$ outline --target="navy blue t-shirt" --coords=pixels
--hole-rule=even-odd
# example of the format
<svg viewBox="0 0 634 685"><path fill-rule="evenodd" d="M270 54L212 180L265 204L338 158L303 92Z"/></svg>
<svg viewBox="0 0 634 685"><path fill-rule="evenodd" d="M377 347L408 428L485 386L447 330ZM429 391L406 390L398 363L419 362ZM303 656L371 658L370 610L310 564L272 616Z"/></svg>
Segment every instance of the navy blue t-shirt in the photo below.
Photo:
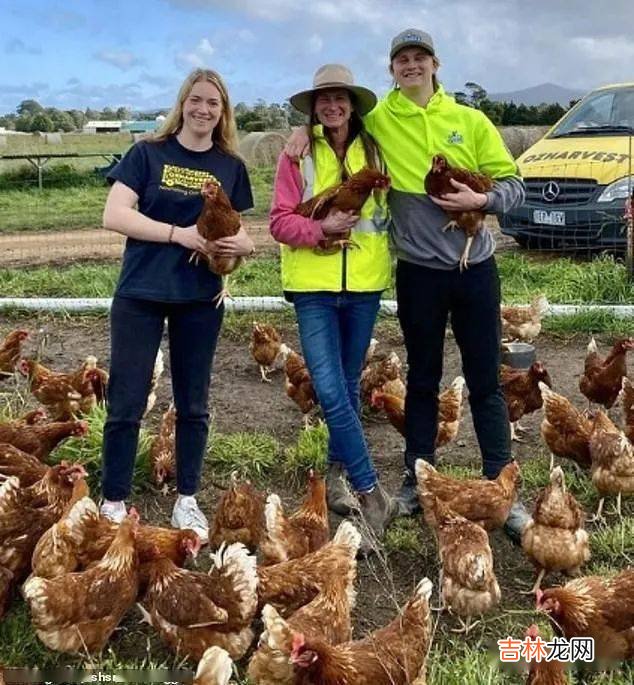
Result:
<svg viewBox="0 0 634 685"><path fill-rule="evenodd" d="M246 167L241 160L220 150L217 145L206 151L192 151L181 145L174 135L161 142L142 141L135 144L107 176L109 182L119 181L139 195L138 208L141 213L152 219L181 227L192 226L196 221L203 206L201 188L205 180L215 178L228 196L234 209L239 212L253 207L253 197ZM168 302L209 301L221 290L221 279L211 272L201 259L197 265L189 261L192 251L174 243L160 243L127 238L122 268L115 294L120 296Z"/></svg>

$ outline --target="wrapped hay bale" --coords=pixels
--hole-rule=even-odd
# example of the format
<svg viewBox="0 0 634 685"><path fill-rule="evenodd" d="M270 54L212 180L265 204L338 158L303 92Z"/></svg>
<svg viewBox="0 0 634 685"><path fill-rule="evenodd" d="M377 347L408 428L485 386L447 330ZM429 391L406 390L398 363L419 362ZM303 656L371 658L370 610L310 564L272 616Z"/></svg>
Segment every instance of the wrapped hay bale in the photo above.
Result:
<svg viewBox="0 0 634 685"><path fill-rule="evenodd" d="M277 160L285 145L290 131L285 134L278 132L266 131L264 132L251 132L241 139L240 144L240 153L244 160L251 166L275 166Z"/></svg>
<svg viewBox="0 0 634 685"><path fill-rule="evenodd" d="M51 145L62 145L62 137L61 133L57 132L52 132L43 134L44 142Z"/></svg>
<svg viewBox="0 0 634 685"><path fill-rule="evenodd" d="M525 151L540 139L551 127L549 126L499 126L498 128L506 145L515 160Z"/></svg>

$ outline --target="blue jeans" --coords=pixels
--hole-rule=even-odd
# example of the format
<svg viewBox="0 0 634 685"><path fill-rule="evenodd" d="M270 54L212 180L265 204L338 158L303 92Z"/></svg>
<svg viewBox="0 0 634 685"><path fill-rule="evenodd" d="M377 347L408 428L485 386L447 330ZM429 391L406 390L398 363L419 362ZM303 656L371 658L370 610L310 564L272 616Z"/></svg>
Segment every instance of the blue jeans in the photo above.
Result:
<svg viewBox="0 0 634 685"><path fill-rule="evenodd" d="M170 362L173 394L176 411L176 475L178 492L183 495L194 495L198 489L208 433L208 402L211 368L224 310L211 302L166 303L114 296L111 311L111 362L108 389L108 416L104 429L103 452L103 496L109 500L118 501L126 499L130 494L141 420L145 409L154 365L166 318L168 322Z"/></svg>
<svg viewBox="0 0 634 685"><path fill-rule="evenodd" d="M295 293L293 297L303 354L329 430L329 462L343 462L353 488L359 492L367 491L376 484L377 478L368 449L359 415L359 383L365 355L370 341L379 306L380 292L362 293L320 293Z"/></svg>

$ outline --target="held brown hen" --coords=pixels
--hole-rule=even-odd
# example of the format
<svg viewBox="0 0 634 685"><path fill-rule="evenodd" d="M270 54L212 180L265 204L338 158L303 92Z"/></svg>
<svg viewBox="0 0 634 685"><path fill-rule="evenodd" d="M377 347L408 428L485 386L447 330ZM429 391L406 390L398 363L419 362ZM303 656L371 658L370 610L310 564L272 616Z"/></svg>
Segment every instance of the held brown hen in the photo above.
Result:
<svg viewBox="0 0 634 685"><path fill-rule="evenodd" d="M19 329L12 331L8 334L0 345L0 379L13 374L16 366L21 356L21 351L22 345L29 335L27 331Z"/></svg>
<svg viewBox="0 0 634 685"><path fill-rule="evenodd" d="M554 571L562 571L572 574L577 573L581 566L590 559L589 537L584 528L584 512L572 494L567 491L562 469L558 466L550 473L550 484L539 493L532 516L522 533L522 547L525 553L533 563L538 573L537 579L531 592L536 594L545 575Z"/></svg>
<svg viewBox="0 0 634 685"><path fill-rule="evenodd" d="M435 155L432 160L432 166L425 178L424 184L426 193L431 196L442 199L448 194L457 193L456 188L450 183L451 179L468 186L477 193L485 193L493 188L493 182L491 177L462 168L452 167L444 155ZM486 214L483 210L458 211L457 212L449 211L447 213L451 220L442 230L458 228L464 231L467 238L465 247L460 260L460 270L467 269L470 248L476 234L483 229Z"/></svg>
<svg viewBox="0 0 634 685"><path fill-rule="evenodd" d="M500 366L500 376L501 384L508 410L511 427L511 440L522 442L517 433L525 429L520 426L519 422L522 417L539 409L544 405L539 385L540 381L552 388L552 382L548 372L542 362L536 361L525 371L504 365Z"/></svg>
<svg viewBox="0 0 634 685"><path fill-rule="evenodd" d="M325 190L297 206L295 212L305 217L318 220L322 220L332 211L350 212L359 213L361 209L373 191L387 190L390 185L390 179L379 171L369 168L363 168L339 184ZM316 250L326 254L331 254L345 247L354 246L354 242L349 239L352 231L348 230L339 234L328 235L318 243Z"/></svg>
<svg viewBox="0 0 634 685"><path fill-rule="evenodd" d="M634 349L634 337L620 339L615 342L609 354L604 359L600 355L595 341L593 337L587 347L587 354L584 365L584 372L579 381L580 390L590 403L597 403L603 405L607 410L613 406L621 390L623 377L627 376L626 359L627 352Z"/></svg>
<svg viewBox="0 0 634 685"><path fill-rule="evenodd" d="M196 223L199 234L207 241L215 241L222 238L235 236L239 232L241 225L240 214L232 208L230 200L218 182L212 179L205 181L201 190L204 200L203 208ZM225 257L196 252L192 255L192 259L204 259L212 272L222 277L226 276L234 271L243 262L242 257L237 256ZM217 297L218 307L228 294L226 285Z"/></svg>

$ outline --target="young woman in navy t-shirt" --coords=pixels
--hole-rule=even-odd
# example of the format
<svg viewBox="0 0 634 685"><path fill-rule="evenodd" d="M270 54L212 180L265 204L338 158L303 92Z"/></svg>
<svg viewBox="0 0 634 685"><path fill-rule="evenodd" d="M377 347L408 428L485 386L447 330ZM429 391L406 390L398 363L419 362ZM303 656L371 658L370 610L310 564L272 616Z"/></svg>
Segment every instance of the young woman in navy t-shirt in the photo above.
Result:
<svg viewBox="0 0 634 685"><path fill-rule="evenodd" d="M198 234L195 223L204 203L200 190L205 179L215 178L229 197L234 209L241 212L254 206L246 167L237 155L237 132L227 90L220 76L210 69L196 69L184 80L175 105L155 137L135 144L108 176L112 186L106 202L103 219L104 227L127 236L122 268L111 309L111 361L108 394L108 416L104 430L102 514L118 522L126 515L125 500L130 494L140 423L147 401L155 360L167 318L173 393L176 412L176 450L178 498L173 511L172 526L194 529L206 543L209 525L195 500L208 433L208 396L211 367L224 310L212 301L221 289L221 278L210 272L205 262L189 262L194 250L226 256L246 256L254 253L253 243L242 226L237 235L209 243Z"/></svg>

